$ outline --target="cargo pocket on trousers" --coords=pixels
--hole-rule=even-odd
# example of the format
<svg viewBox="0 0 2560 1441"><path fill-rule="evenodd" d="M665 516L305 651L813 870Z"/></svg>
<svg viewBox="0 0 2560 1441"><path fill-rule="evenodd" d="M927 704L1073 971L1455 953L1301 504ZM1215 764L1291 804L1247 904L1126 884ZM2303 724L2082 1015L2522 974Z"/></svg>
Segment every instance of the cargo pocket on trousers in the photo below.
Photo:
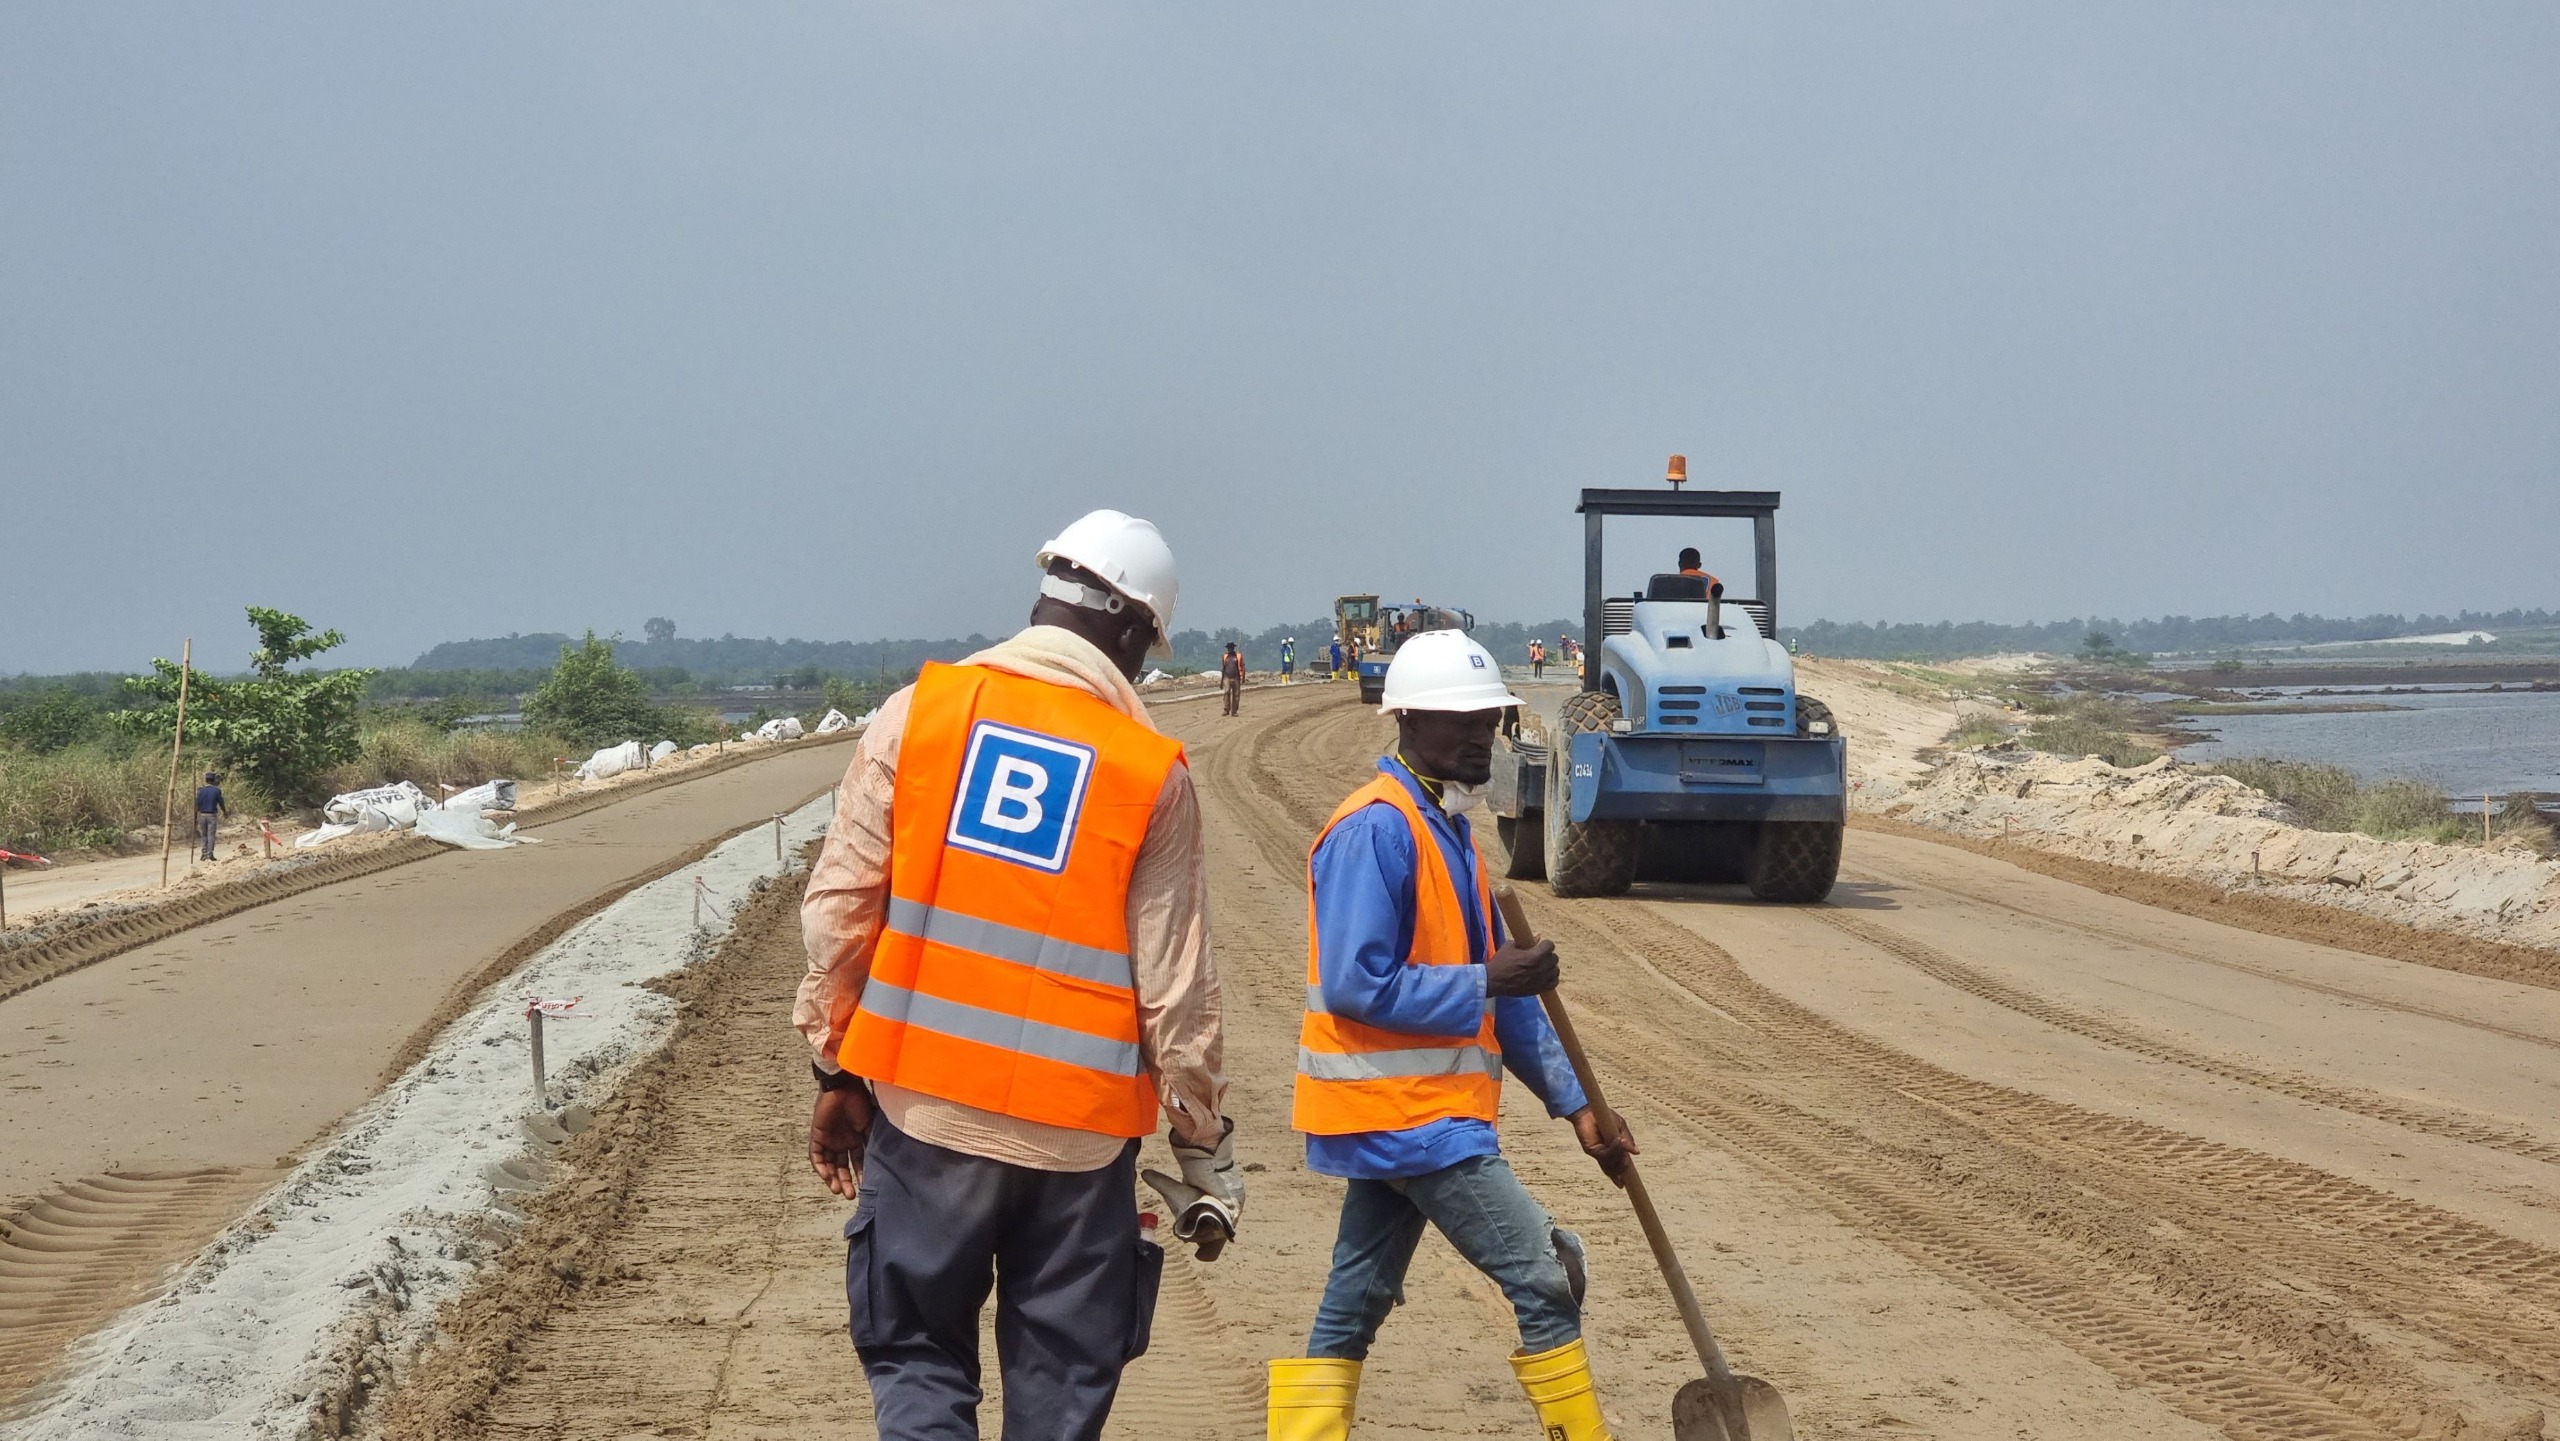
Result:
<svg viewBox="0 0 2560 1441"><path fill-rule="evenodd" d="M842 1229L847 1244L845 1277L849 1333L857 1349L875 1343L878 1338L874 1251L874 1212L858 1208Z"/></svg>
<svg viewBox="0 0 2560 1441"><path fill-rule="evenodd" d="M1140 1238L1135 1244L1137 1249L1130 1339L1125 1359L1133 1360L1144 1354L1149 1346L1165 1260L1164 1249L1154 1242Z"/></svg>

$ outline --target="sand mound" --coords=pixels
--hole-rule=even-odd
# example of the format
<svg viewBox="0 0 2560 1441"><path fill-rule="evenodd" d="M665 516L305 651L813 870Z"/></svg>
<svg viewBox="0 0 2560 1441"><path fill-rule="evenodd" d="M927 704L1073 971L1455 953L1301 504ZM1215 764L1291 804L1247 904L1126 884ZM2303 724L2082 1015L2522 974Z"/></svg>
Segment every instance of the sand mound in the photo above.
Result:
<svg viewBox="0 0 2560 1441"><path fill-rule="evenodd" d="M2095 758L2068 759L2020 750L1985 748L1959 752L1917 785L1880 779L1858 788L1853 803L1888 816L1981 839L2014 839L2066 855L2347 909L2380 919L2526 946L2560 948L2560 863L2517 850L2396 841L2304 828L2290 809L2240 782L2165 757L2135 769L2121 769Z"/></svg>

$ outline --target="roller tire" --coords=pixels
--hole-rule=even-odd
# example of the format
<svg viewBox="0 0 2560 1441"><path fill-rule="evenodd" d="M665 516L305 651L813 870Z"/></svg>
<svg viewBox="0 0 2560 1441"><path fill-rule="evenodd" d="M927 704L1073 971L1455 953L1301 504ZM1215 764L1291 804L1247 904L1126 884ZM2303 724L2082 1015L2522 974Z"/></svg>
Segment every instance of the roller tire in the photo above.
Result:
<svg viewBox="0 0 2560 1441"><path fill-rule="evenodd" d="M1505 849L1506 861L1503 873L1507 880L1543 880L1545 876L1543 812L1528 809L1520 818L1496 817L1497 835Z"/></svg>
<svg viewBox="0 0 2560 1441"><path fill-rule="evenodd" d="M1603 692L1584 691L1569 697L1561 708L1549 762L1543 845L1547 881L1557 897L1612 896L1624 894L1634 883L1641 849L1638 824L1624 821L1570 822L1569 775L1570 737L1581 732L1604 731L1620 713L1616 698Z"/></svg>
<svg viewBox="0 0 2560 1441"><path fill-rule="evenodd" d="M1798 736L1811 736L1811 724L1816 721L1830 722L1831 730L1827 733L1833 737L1841 734L1838 721L1829 707L1822 701L1799 693L1796 699Z"/></svg>
<svg viewBox="0 0 2560 1441"><path fill-rule="evenodd" d="M1844 827L1840 823L1771 821L1760 824L1751 849L1745 884L1755 898L1775 903L1810 904L1826 899L1836 880L1841 856Z"/></svg>
<svg viewBox="0 0 2560 1441"><path fill-rule="evenodd" d="M1374 683L1364 678L1359 685L1359 701L1365 705L1375 706L1383 703L1383 680Z"/></svg>

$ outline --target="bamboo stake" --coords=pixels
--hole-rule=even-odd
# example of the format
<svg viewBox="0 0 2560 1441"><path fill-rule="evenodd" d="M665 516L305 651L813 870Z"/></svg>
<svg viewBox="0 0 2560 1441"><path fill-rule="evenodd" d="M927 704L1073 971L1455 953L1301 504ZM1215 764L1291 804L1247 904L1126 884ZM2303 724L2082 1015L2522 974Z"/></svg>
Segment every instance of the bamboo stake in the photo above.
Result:
<svg viewBox="0 0 2560 1441"><path fill-rule="evenodd" d="M191 636L185 640L182 652L182 672L168 784L164 799L164 838L160 884L164 889L169 883L169 865L174 823L174 798L183 746L183 731L191 668Z"/></svg>
<svg viewBox="0 0 2560 1441"><path fill-rule="evenodd" d="M2488 793L2484 793L2483 800L2483 843L2484 847L2491 843L2491 826L2490 815L2491 797Z"/></svg>

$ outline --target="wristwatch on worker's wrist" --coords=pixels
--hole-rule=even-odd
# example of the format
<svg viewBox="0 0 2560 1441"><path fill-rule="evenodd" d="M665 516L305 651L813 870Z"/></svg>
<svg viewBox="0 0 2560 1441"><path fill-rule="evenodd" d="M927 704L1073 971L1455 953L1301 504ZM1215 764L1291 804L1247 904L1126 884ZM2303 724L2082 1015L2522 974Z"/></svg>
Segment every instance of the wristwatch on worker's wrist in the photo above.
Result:
<svg viewBox="0 0 2560 1441"><path fill-rule="evenodd" d="M812 1072L822 1092L849 1091L863 1089L862 1078L846 1070L829 1071L812 1061Z"/></svg>

